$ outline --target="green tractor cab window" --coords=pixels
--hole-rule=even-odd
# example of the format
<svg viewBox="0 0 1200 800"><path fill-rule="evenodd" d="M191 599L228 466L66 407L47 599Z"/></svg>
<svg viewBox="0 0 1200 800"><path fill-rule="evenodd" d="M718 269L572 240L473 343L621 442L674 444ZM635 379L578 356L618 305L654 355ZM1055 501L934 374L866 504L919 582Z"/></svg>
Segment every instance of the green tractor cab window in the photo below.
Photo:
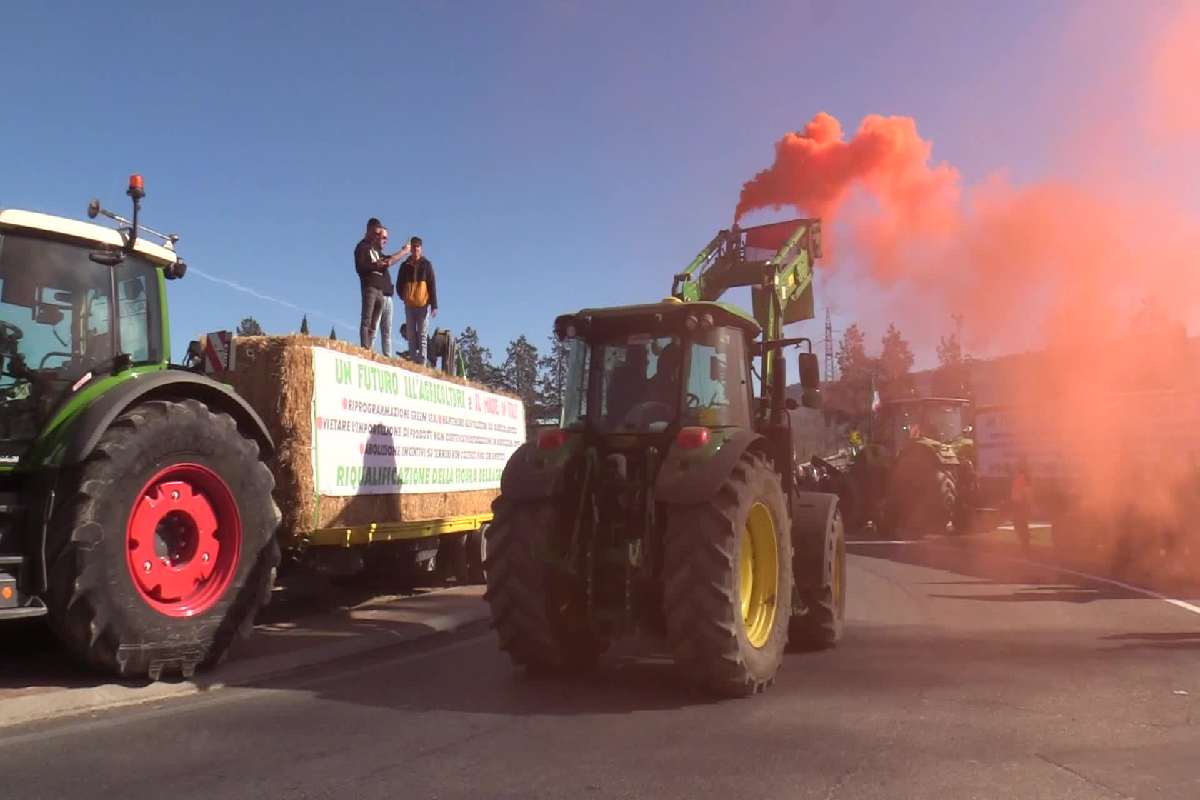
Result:
<svg viewBox="0 0 1200 800"><path fill-rule="evenodd" d="M682 360L680 341L676 336L655 337L645 334L633 334L597 344L595 357L598 368L598 414L593 416L593 422L602 433L659 433L666 430L678 415L679 366Z"/></svg>

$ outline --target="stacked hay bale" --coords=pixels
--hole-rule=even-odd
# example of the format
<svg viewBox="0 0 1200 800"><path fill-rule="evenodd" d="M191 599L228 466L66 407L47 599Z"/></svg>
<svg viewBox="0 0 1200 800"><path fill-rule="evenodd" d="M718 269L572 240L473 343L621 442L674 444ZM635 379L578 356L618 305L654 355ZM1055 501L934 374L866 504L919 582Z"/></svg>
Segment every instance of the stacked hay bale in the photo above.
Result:
<svg viewBox="0 0 1200 800"><path fill-rule="evenodd" d="M488 512L498 490L404 494L364 494L347 497L319 496L315 490L312 455L313 347L321 347L471 387L485 388L469 381L404 361L389 359L349 343L302 335L235 337L236 356L233 369L213 377L232 386L264 420L277 447L272 466L276 481L276 499L283 513L283 533L295 536L314 530L387 523L421 521Z"/></svg>

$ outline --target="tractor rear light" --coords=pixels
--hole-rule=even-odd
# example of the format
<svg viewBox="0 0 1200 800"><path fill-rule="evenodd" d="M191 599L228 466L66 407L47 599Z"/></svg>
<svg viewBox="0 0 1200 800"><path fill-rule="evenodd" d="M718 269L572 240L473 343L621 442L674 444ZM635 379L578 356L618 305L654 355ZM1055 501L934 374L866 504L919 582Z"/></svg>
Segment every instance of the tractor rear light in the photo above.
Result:
<svg viewBox="0 0 1200 800"><path fill-rule="evenodd" d="M539 433L537 444L538 450L554 450L559 448L565 443L567 436L564 430L557 428L556 429L546 430Z"/></svg>
<svg viewBox="0 0 1200 800"><path fill-rule="evenodd" d="M684 427L678 433L676 439L676 444L683 449L694 449L702 447L708 443L710 436L708 428L700 427Z"/></svg>

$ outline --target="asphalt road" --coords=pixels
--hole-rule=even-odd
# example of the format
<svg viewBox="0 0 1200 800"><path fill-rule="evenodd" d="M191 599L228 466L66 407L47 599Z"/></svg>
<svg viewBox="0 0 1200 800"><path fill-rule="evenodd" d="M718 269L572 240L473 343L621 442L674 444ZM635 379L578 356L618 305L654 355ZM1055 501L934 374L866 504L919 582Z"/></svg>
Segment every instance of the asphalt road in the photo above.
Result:
<svg viewBox="0 0 1200 800"><path fill-rule="evenodd" d="M97 718L6 730L0 737L0 797L41 798L458 798L1083 798L1200 797L1200 732L1195 721L1200 693L1200 617L1183 608L1100 583L987 555L962 543L853 546L847 639L831 653L789 655L776 687L762 697L714 703L682 690L668 663L644 643L623 649L595 674L578 681L536 680L514 672L485 628L382 652L369 663L338 663L263 686L233 687L156 707L114 711Z"/></svg>

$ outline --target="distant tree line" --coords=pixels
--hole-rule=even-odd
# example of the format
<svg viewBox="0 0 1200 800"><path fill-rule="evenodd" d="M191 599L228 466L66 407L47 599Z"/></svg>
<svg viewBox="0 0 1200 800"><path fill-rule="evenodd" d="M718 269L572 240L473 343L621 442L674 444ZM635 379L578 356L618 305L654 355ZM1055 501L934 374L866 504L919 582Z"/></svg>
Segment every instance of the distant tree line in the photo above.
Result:
<svg viewBox="0 0 1200 800"><path fill-rule="evenodd" d="M880 402L918 395L918 388L912 370L914 358L910 345L894 323L889 325L880 342L879 355L868 354L865 333L856 322L843 331L836 355L838 373L837 380L829 381L823 389L827 411L846 420L860 421L869 413L876 394ZM930 377L928 393L934 396L972 398L970 375L971 357L964 354L957 330L941 337L937 348L938 366Z"/></svg>

